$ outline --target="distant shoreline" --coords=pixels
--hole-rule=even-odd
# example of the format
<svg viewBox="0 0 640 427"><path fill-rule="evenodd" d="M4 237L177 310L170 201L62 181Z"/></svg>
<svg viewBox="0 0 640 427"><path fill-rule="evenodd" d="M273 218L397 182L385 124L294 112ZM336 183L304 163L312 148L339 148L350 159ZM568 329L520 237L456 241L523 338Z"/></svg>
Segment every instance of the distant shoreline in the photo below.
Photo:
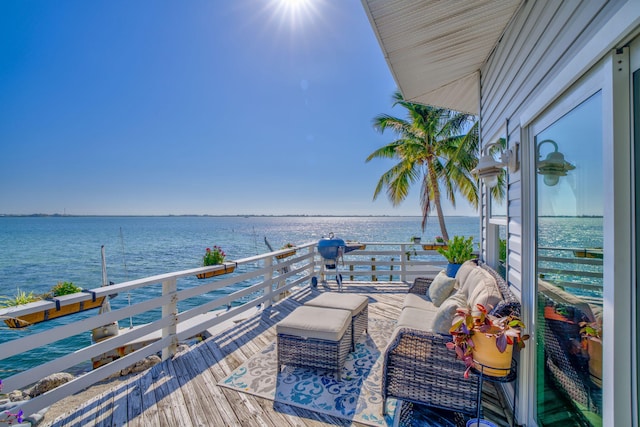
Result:
<svg viewBox="0 0 640 427"><path fill-rule="evenodd" d="M224 214L217 215L209 214L194 214L174 215L170 214L164 215L153 215L149 214L143 215L126 215L100 214L86 215L64 214L0 214L0 217L117 217L138 217L142 218L147 217L165 217L169 218L186 217L227 217L231 218L254 217L307 217L311 218L322 217L351 217L374 218L392 218L396 217L409 218L421 218L421 215L351 215L347 214L343 215L326 215L316 214L312 215L306 214L286 214L282 215L258 214L234 214L236 215ZM447 217L457 217L474 218L479 215L444 215Z"/></svg>
<svg viewBox="0 0 640 427"><path fill-rule="evenodd" d="M98 218L102 217L109 218L124 218L128 217L137 218L178 218L182 217L189 218L205 218L209 217L214 218L277 218L302 218L306 217L311 218L338 218L342 217L349 218L421 218L421 215L367 215L347 214L343 215L301 214L284 214L280 215L272 214L221 214L217 215L211 214L188 214L178 215L174 214L158 215L154 215L148 214L144 215L124 214L120 215L110 214L94 214L90 215L62 214L37 214L0 214L0 218L5 217L24 218L31 217L35 218L37 217L76 218L87 217ZM561 215L559 216L540 216L540 218L602 218L602 215L593 215L571 216ZM478 218L480 215L445 215L445 217ZM436 218L433 214L429 218Z"/></svg>

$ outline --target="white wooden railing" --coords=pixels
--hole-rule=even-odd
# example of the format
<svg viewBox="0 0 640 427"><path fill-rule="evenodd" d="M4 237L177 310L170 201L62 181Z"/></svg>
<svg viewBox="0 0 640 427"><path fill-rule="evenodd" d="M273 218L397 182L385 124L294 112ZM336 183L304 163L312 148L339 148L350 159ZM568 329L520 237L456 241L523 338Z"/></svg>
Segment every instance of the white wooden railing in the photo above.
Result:
<svg viewBox="0 0 640 427"><path fill-rule="evenodd" d="M151 295L109 312L74 321L69 317L66 324L0 344L0 373L9 371L6 360L32 350L46 347L57 341L90 331L105 325L151 311L161 309L161 313L157 319L131 329L122 329L120 334L2 379L5 392L24 388L53 373L64 371L153 333L162 332L157 340L112 362L84 374L46 393L18 404L25 414L32 414L113 374L153 354L161 353L163 360L172 357L176 352L178 343L224 322L258 306L267 307L280 297L284 291L311 283L313 277L330 279L337 271L325 269L326 262L317 254L316 241L298 246L294 256L279 261L273 257L288 251L284 249L234 261L235 272L199 282L196 286L180 286L184 279L204 272L220 270L222 266L203 267L153 276L93 289L89 291L59 298L58 304L63 306L98 297L126 293L137 290L140 295ZM366 249L350 251L337 263L337 270L347 280L382 280L387 281L410 280L415 276L435 273L445 265L444 258L435 251L424 251L421 246L408 243L364 243ZM44 310L56 310L56 302L48 300L0 310L0 317L16 317ZM178 303L187 299L207 295L209 300L190 309L178 312Z"/></svg>

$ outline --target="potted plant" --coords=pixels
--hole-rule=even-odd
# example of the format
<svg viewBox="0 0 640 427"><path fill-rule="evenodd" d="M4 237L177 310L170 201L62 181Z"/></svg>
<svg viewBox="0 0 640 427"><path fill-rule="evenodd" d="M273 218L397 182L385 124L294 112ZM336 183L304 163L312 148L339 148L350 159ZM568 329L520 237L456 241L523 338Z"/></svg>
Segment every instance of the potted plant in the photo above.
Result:
<svg viewBox="0 0 640 427"><path fill-rule="evenodd" d="M447 343L447 348L454 350L458 358L464 361L467 368L464 375L468 379L469 370L473 367L480 370L479 364L484 365L484 374L499 377L509 375L514 344L520 349L525 347L524 341L530 337L522 333L525 327L522 321L516 316L512 314L504 317L497 317L489 314L483 305L477 304L476 311L466 308L458 308L450 332L452 336L452 341Z"/></svg>
<svg viewBox="0 0 640 427"><path fill-rule="evenodd" d="M589 371L592 382L601 388L602 384L602 324L596 321L597 322L580 322L580 332L582 339L582 343L583 347L587 352L589 356Z"/></svg>
<svg viewBox="0 0 640 427"><path fill-rule="evenodd" d="M36 296L32 290L28 293L25 291L21 291L20 288L17 288L17 292L13 298L6 296L0 296L0 308L7 307L12 307L22 305L41 300L41 297L37 295Z"/></svg>
<svg viewBox="0 0 640 427"><path fill-rule="evenodd" d="M106 296L98 297L92 300L65 304L60 301L68 300L65 296L77 293L83 290L71 282L58 282L49 292L42 295L35 295L32 291L28 293L18 288L17 293L14 298L4 296L0 297L0 308L10 307L34 303L40 304L47 307L16 317L3 317L5 324L11 328L22 328L33 324L79 312L95 308L100 307ZM52 298L55 298L56 306L53 310L46 305L50 303Z"/></svg>
<svg viewBox="0 0 640 427"><path fill-rule="evenodd" d="M448 265L446 271L447 276L454 277L460 267L464 262L474 258L473 249L473 237L454 236L452 240L451 238L445 247L437 247L437 251L446 258L449 264Z"/></svg>
<svg viewBox="0 0 640 427"><path fill-rule="evenodd" d="M214 245L213 249L209 248L206 248L205 253L203 257L203 266L207 266L218 265L223 264L226 257L226 254L220 246ZM229 266L225 265L225 268L221 270L208 271L208 272L197 274L198 279L202 279L207 278L227 273L230 273L234 271L235 267L234 265Z"/></svg>
<svg viewBox="0 0 640 427"><path fill-rule="evenodd" d="M435 243L439 245L444 245L445 243L445 241L443 237L441 236L436 236L435 239Z"/></svg>
<svg viewBox="0 0 640 427"><path fill-rule="evenodd" d="M411 239L411 241L415 244L419 244L421 241L421 237L416 236L412 236Z"/></svg>
<svg viewBox="0 0 640 427"><path fill-rule="evenodd" d="M295 245L292 243L287 243L280 248L281 249L291 249L283 253L276 255L277 260L278 259L283 259L290 256L294 255L296 252Z"/></svg>

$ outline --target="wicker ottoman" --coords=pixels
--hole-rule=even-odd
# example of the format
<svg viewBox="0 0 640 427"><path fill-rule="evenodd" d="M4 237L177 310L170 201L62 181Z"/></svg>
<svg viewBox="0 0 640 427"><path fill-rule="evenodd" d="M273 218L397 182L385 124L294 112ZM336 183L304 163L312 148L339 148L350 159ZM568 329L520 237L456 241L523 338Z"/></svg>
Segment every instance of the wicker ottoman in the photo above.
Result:
<svg viewBox="0 0 640 427"><path fill-rule="evenodd" d="M341 380L341 372L352 344L351 312L346 310L301 306L276 325L277 341L278 373L283 365L305 367L336 371L338 380Z"/></svg>
<svg viewBox="0 0 640 427"><path fill-rule="evenodd" d="M368 297L355 294L348 294L342 293L326 292L307 302L303 305L309 306L349 310L352 316L352 351L355 350L355 344L361 336L368 328Z"/></svg>

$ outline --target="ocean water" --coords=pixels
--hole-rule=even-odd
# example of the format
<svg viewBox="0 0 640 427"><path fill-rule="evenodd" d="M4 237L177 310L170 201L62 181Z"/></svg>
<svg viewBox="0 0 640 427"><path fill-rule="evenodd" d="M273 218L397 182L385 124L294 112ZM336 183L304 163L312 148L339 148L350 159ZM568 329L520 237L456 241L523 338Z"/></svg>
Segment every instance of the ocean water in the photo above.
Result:
<svg viewBox="0 0 640 427"><path fill-rule="evenodd" d="M425 233L421 233L421 217L68 217L0 217L0 296L14 296L18 290L43 294L58 282L66 281L87 289L98 287L102 284L101 245L105 246L108 280L116 283L164 273L199 267L205 248L217 245L222 247L229 259L239 259L267 252L264 237L268 239L274 249L278 249L288 242L299 244L316 241L332 232L339 238L364 242L408 242L412 236L421 236L426 242L441 234L435 219L430 217ZM90 334L89 332L53 343L45 349L37 350L0 362L0 377L23 370L90 344ZM0 343L43 331L52 327L92 315L95 310L37 324L22 330L9 329L0 322ZM472 236L478 242L479 222L478 217L447 217L446 222L450 236L457 235ZM120 295L111 301L112 309L127 305L127 298L146 297L151 295L135 295L135 291L128 295ZM197 278L180 280L179 286L197 285ZM132 320L135 325L150 319L143 316ZM184 304L193 306L203 302L197 299ZM182 310L189 307L183 305L178 308ZM155 315L150 311L146 316Z"/></svg>
<svg viewBox="0 0 640 427"><path fill-rule="evenodd" d="M18 290L40 294L46 292L58 282L67 281L87 289L99 287L102 281L101 246L105 245L108 280L117 283L154 275L199 267L205 248L220 245L231 260L253 256L269 251L264 242L265 236L276 250L288 242L299 244L317 241L331 232L342 239L366 242L408 242L412 236L421 236L426 242L441 234L435 218L430 218L425 232L421 233L421 217L0 217L0 296L14 296ZM539 222L539 246L551 248L594 248L602 245L602 218L541 218ZM87 332L16 357L0 361L0 379L91 344L91 333ZM37 333L93 314L95 310L85 312L42 323L20 330L10 329L0 322L0 343ZM478 242L479 222L478 217L446 217L449 235L473 236ZM147 298L161 291L145 288L110 300L114 309L127 305L128 298ZM572 251L545 250L545 254L559 258L573 257ZM133 324L146 323L159 313L149 312L132 320ZM194 277L179 280L179 287L196 286L199 281ZM179 310L205 302L196 298L180 303ZM548 263L547 267L556 268L555 263ZM221 290L215 292L228 293L233 290ZM77 370L88 369L88 363ZM558 263L559 270L567 267Z"/></svg>

